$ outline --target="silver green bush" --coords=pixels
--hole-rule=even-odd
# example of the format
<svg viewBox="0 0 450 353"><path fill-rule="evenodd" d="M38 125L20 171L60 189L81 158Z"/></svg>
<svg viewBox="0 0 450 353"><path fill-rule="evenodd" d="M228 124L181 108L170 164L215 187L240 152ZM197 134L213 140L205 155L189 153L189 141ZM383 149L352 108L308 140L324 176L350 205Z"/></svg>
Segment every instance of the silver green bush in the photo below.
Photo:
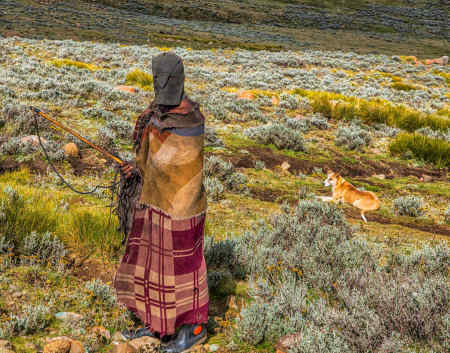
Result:
<svg viewBox="0 0 450 353"><path fill-rule="evenodd" d="M22 313L18 315L10 313L9 319L5 322L0 324L0 336L3 336L4 338L11 337L18 335L27 335L43 329L49 325L51 319L49 307L41 305L36 305L27 304L24 308Z"/></svg>
<svg viewBox="0 0 450 353"><path fill-rule="evenodd" d="M280 124L268 124L260 126L249 128L244 131L244 135L250 138L255 140L259 143L264 144L271 144L275 145L278 149L290 149L296 151L306 151L305 142L301 134L300 134L295 130L284 125Z"/></svg>
<svg viewBox="0 0 450 353"><path fill-rule="evenodd" d="M218 178L216 177L205 177L204 180L204 184L206 191L208 199L212 201L218 201L224 198L225 188Z"/></svg>
<svg viewBox="0 0 450 353"><path fill-rule="evenodd" d="M116 296L114 290L109 286L100 280L96 279L90 281L85 284L85 288L91 295L90 300L96 302L94 301L99 301L109 306L113 306L116 302Z"/></svg>
<svg viewBox="0 0 450 353"><path fill-rule="evenodd" d="M55 268L62 269L64 266L63 259L67 252L63 243L63 242L49 232L41 234L34 232L29 235L24 237L23 242L21 261L23 264L30 265L39 264L45 266L51 266Z"/></svg>
<svg viewBox="0 0 450 353"><path fill-rule="evenodd" d="M366 146L369 145L372 139L370 132L360 125L356 123L352 123L347 127L340 127L337 131L336 135L335 142L337 146L343 146L351 150L357 149L361 149Z"/></svg>
<svg viewBox="0 0 450 353"><path fill-rule="evenodd" d="M413 195L409 195L411 196L406 196L397 198L393 200L393 206L395 211L398 215L414 217L422 216L425 212L424 207L424 202L422 198Z"/></svg>

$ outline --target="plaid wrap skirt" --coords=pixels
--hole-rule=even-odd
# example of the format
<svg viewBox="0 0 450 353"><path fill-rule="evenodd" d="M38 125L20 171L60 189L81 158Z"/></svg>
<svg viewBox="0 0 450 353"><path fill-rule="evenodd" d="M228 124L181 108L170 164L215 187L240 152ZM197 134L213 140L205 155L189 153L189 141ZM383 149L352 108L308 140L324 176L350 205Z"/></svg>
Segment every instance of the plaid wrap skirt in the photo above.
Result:
<svg viewBox="0 0 450 353"><path fill-rule="evenodd" d="M115 275L114 281L118 302L124 305L138 316L148 328L161 334L161 336L174 334L176 329L183 324L207 323L208 319L209 295L208 290L206 265L203 252L205 217L204 213L185 219L174 219L159 209L150 206L142 209L136 209L132 228L121 263Z"/></svg>

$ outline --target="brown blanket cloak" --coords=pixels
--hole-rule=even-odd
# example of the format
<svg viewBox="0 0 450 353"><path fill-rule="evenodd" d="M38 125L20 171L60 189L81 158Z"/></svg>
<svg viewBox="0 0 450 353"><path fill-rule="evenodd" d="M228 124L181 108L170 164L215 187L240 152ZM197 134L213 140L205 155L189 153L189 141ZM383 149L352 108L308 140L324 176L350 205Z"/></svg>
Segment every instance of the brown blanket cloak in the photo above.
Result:
<svg viewBox="0 0 450 353"><path fill-rule="evenodd" d="M178 107L163 115L153 114L142 135L136 161L143 178L143 186L140 201L141 205L135 211L132 229L127 242L125 253L114 280L118 301L124 304L140 318L148 328L162 334L173 334L178 326L185 324L206 323L208 319L209 296L208 292L206 266L203 254L203 244L206 204L206 197L202 179L203 163L204 119L197 104L185 98Z"/></svg>

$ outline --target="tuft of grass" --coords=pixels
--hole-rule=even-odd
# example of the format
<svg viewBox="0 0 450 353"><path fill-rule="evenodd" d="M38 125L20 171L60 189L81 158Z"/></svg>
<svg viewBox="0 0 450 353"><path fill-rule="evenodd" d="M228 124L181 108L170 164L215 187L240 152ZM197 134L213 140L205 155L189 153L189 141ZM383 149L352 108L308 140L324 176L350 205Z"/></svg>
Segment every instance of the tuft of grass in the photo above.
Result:
<svg viewBox="0 0 450 353"><path fill-rule="evenodd" d="M321 113L327 117L339 120L349 120L358 119L364 122L371 123L381 123L406 130L412 132L423 127L429 127L435 130L446 131L450 126L450 120L435 114L427 114L399 105L394 105L385 100L379 99L366 100L355 97L350 97L334 93L319 91L313 91L300 89L296 89L291 92L306 97L310 100L313 111Z"/></svg>
<svg viewBox="0 0 450 353"><path fill-rule="evenodd" d="M48 188L43 186L39 189L35 188L29 171L23 170L17 172L0 175L0 234L6 235L6 240L12 242L14 247L22 247L24 243L24 238L33 232L42 233L50 232L59 237L66 243L75 244L79 247L83 246L90 249L97 249L103 253L112 253L120 247L121 235L118 231L118 220L110 212L106 205L93 197L88 196L83 198L83 204L72 201L75 197L72 193Z"/></svg>
<svg viewBox="0 0 450 353"><path fill-rule="evenodd" d="M153 76L141 70L137 69L128 73L126 77L126 83L129 84L136 85L147 91L153 91Z"/></svg>
<svg viewBox="0 0 450 353"><path fill-rule="evenodd" d="M408 91L417 90L418 88L418 87L413 85L401 82L395 82L391 84L390 87L394 89L404 91Z"/></svg>
<svg viewBox="0 0 450 353"><path fill-rule="evenodd" d="M86 69L90 71L94 71L102 69L101 68L95 65L87 63L76 61L69 59L55 59L49 62L51 63L51 64L58 67L66 66L75 67L81 69Z"/></svg>
<svg viewBox="0 0 450 353"><path fill-rule="evenodd" d="M430 137L415 133L413 134L403 133L398 135L395 139L389 146L390 152L395 155L404 155L408 153L413 155L415 158L432 163L439 167L450 167L450 143L444 140Z"/></svg>
<svg viewBox="0 0 450 353"><path fill-rule="evenodd" d="M446 80L447 85L450 85L450 73L443 72L438 70L435 70L434 73L442 77Z"/></svg>

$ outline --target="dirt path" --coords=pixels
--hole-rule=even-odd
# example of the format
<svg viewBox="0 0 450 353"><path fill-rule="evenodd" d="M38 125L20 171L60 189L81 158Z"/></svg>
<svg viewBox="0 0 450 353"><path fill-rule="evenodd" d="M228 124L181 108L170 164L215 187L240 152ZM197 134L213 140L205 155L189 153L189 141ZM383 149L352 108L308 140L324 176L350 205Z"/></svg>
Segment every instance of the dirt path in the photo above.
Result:
<svg viewBox="0 0 450 353"><path fill-rule="evenodd" d="M239 154L232 156L222 156L231 161L235 167L248 168L254 168L255 160L263 160L267 169L273 169L284 162L288 162L291 166L289 171L295 174L301 173L310 174L314 171L314 168L320 168L325 171L331 169L339 173L345 177L369 177L378 174L383 174L389 179L396 177L400 177L415 176L419 178L425 175L431 176L431 181L440 180L448 181L447 174L447 169L429 169L406 166L397 162L385 162L372 160L362 157L358 163L352 163L344 155L337 153L335 159L328 161L321 161L305 160L279 154L269 148L252 147L245 148L251 153L245 154Z"/></svg>
<svg viewBox="0 0 450 353"><path fill-rule="evenodd" d="M370 213L365 215L369 222L373 222L381 224L390 224L397 225L430 233L443 235L450 237L450 226L438 224L422 224L412 220L409 222L405 220L389 218L376 213ZM250 191L252 196L262 201L283 203L281 202L285 201L292 203L292 195L275 190L263 190L252 188ZM361 220L360 212L356 209L350 208L344 208L343 210L346 217L357 220Z"/></svg>
<svg viewBox="0 0 450 353"><path fill-rule="evenodd" d="M370 222L375 222L381 224L393 224L430 233L443 235L450 237L450 226L443 225L439 224L422 224L413 221L409 222L401 219L392 219L381 215L376 213L369 213L365 215L369 223ZM359 211L356 209L345 208L344 212L347 217L360 220L361 218Z"/></svg>

